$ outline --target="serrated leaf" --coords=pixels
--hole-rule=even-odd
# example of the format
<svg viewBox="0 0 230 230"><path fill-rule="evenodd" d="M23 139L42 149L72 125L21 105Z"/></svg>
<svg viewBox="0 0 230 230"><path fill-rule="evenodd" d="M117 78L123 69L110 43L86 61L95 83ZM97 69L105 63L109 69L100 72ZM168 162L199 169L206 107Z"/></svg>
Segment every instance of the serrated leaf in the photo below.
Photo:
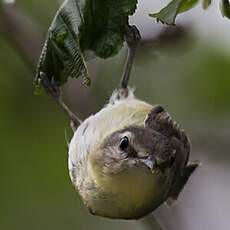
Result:
<svg viewBox="0 0 230 230"><path fill-rule="evenodd" d="M109 0L97 1L89 0L89 2L94 3L94 8L93 12L89 10L85 10L85 21L80 28L80 37L81 47L83 50L88 49L93 50L97 56L103 58L107 58L112 56L118 53L122 46L124 39L123 33L124 31L124 27L128 19L128 16L134 13L136 8L137 0Z"/></svg>
<svg viewBox="0 0 230 230"><path fill-rule="evenodd" d="M173 0L165 7L157 13L151 14L148 15L157 19L158 23L159 21L168 25L175 25L175 20L178 14L189 10L195 6L197 4L198 0Z"/></svg>
<svg viewBox="0 0 230 230"><path fill-rule="evenodd" d="M83 77L83 81L89 83L86 61L85 51L93 51L95 56L106 58L110 57L118 53L122 46L124 41L124 28L126 25L128 20L128 16L134 13L136 8L137 0L102 0L98 1L92 0L66 0L58 11L48 31L47 37L38 65L36 79L36 85L38 85L44 75L51 81L53 80L59 85L64 84L68 79L70 77L74 78Z"/></svg>
<svg viewBox="0 0 230 230"><path fill-rule="evenodd" d="M72 0L66 1L64 3L58 11L48 31L47 37L38 63L37 72L35 80L35 85L37 89L41 83L41 79L45 76L51 81L55 81L57 85L61 85L65 83L69 77L80 77L87 78L88 74L83 54L80 48L79 36L78 35L79 31L78 28L82 22L80 7L76 1Z"/></svg>
<svg viewBox="0 0 230 230"><path fill-rule="evenodd" d="M223 17L228 17L226 18L230 19L230 2L227 0L221 0L220 3L220 9Z"/></svg>
<svg viewBox="0 0 230 230"><path fill-rule="evenodd" d="M212 1L213 0L203 0L202 3L203 10L204 9L206 9L211 5Z"/></svg>

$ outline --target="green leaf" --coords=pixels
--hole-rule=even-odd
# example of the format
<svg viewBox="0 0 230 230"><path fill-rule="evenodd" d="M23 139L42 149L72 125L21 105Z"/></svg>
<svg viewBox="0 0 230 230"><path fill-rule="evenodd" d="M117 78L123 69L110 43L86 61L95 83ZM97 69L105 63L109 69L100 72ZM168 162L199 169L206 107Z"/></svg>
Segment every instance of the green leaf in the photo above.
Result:
<svg viewBox="0 0 230 230"><path fill-rule="evenodd" d="M37 72L35 80L35 86L38 90L43 77L47 77L51 81L55 81L56 85L61 85L65 83L69 77L83 77L83 79L88 77L88 73L83 54L80 48L79 35L78 37L79 32L78 27L82 24L81 12L78 3L72 0L64 2L64 3L58 11L48 31L47 37L38 63Z"/></svg>
<svg viewBox="0 0 230 230"><path fill-rule="evenodd" d="M108 58L118 53L122 46L124 41L124 29L128 21L128 16L134 13L136 8L137 0L66 0L58 11L48 31L47 38L39 60L35 82L36 87L38 88L43 76L46 76L50 81L54 81L58 85L62 85L67 81L69 77L75 78L82 77L84 82L89 82L87 67L86 63L88 51L93 51L94 55L103 58Z"/></svg>
<svg viewBox="0 0 230 230"><path fill-rule="evenodd" d="M212 1L212 0L203 0L202 5L203 9L206 9L211 5Z"/></svg>
<svg viewBox="0 0 230 230"><path fill-rule="evenodd" d="M122 46L124 39L124 27L127 23L128 19L128 16L134 13L136 8L137 0L99 0L88 0L88 4L84 11L85 19L84 23L80 26L80 45L83 50L88 49L94 51L96 55L102 58L107 58L117 54ZM93 11L91 10L93 7Z"/></svg>
<svg viewBox="0 0 230 230"><path fill-rule="evenodd" d="M191 9L196 6L196 5L198 2L198 0L183 0L180 6L178 13L182 13L187 11Z"/></svg>
<svg viewBox="0 0 230 230"><path fill-rule="evenodd" d="M226 18L230 19L230 4L228 0L221 0L220 3L220 9L223 17L228 17Z"/></svg>
<svg viewBox="0 0 230 230"><path fill-rule="evenodd" d="M175 25L175 20L178 14L189 10L195 6L197 4L198 0L173 0L165 7L157 13L150 14L148 15L156 19L158 23L159 21L168 25Z"/></svg>

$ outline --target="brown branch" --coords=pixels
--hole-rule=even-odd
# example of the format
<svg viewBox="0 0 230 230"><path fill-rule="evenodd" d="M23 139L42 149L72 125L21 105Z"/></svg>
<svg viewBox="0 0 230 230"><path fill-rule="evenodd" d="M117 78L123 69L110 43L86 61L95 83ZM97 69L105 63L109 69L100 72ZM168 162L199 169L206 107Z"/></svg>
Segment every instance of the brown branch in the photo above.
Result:
<svg viewBox="0 0 230 230"><path fill-rule="evenodd" d="M15 50L20 54L33 72L35 70L37 61L41 50L42 42L42 34L41 30L37 24L35 23L28 17L15 5L4 4L0 4L0 32L3 37L8 41L10 45L14 46Z"/></svg>

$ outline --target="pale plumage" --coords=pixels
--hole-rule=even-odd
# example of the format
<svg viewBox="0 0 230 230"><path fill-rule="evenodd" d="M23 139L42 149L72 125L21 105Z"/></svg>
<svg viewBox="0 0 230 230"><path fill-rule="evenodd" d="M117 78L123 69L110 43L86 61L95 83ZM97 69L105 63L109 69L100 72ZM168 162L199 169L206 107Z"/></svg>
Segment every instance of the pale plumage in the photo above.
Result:
<svg viewBox="0 0 230 230"><path fill-rule="evenodd" d="M177 171L186 169L189 150L179 146L189 143L183 143L174 134L180 143L175 142L170 136L163 135L152 127L151 112L167 115L164 110L160 111L158 106L154 111L154 106L135 98L132 91L129 91L128 97L121 98L116 91L112 96L109 104L105 106L102 110L86 119L77 129L70 143L69 150L69 170L71 179L75 187L79 192L85 204L93 214L114 218L132 219L141 217L153 210L169 198L171 189L173 183L179 186L175 193L180 191L191 173L183 180L183 185L180 185L176 178L180 177ZM120 143L123 137L127 138L128 144L127 148L121 147ZM163 121L172 123L169 118ZM178 152L177 161L175 156L176 152ZM178 134L179 130L173 130ZM176 128L173 126L170 129ZM189 141L184 139L184 142Z"/></svg>

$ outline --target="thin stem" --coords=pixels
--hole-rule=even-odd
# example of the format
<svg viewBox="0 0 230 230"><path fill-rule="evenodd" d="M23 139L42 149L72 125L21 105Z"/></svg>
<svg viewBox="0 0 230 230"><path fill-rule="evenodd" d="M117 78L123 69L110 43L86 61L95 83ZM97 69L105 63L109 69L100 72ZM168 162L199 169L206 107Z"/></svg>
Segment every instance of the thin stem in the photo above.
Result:
<svg viewBox="0 0 230 230"><path fill-rule="evenodd" d="M71 128L74 130L72 131L76 131L77 126L81 124L82 122L82 120L73 113L63 101L62 98L63 97L59 97L57 100L57 102L68 116L70 118L71 122Z"/></svg>
<svg viewBox="0 0 230 230"><path fill-rule="evenodd" d="M128 83L130 76L131 71L135 55L137 47L140 41L141 37L139 31L136 26L132 26L128 25L126 28L125 33L125 38L128 48L128 52L126 62L124 68L123 74L121 79L120 86L121 89L127 89Z"/></svg>
<svg viewBox="0 0 230 230"><path fill-rule="evenodd" d="M54 80L49 80L45 74L46 73L41 72L40 74L41 78L38 80L40 80L42 85L46 91L60 106L68 116L71 121L71 126L74 132L76 130L77 126L81 124L82 122L68 107L65 103L64 103L60 86L58 86Z"/></svg>
<svg viewBox="0 0 230 230"><path fill-rule="evenodd" d="M135 49L128 47L128 52L125 65L124 70L121 81L120 86L121 88L126 89L128 85L129 80L132 67L135 55L135 53L136 49Z"/></svg>
<svg viewBox="0 0 230 230"><path fill-rule="evenodd" d="M149 214L149 215L140 220L140 224L147 230L163 230L162 226L160 224L156 219L153 214Z"/></svg>

